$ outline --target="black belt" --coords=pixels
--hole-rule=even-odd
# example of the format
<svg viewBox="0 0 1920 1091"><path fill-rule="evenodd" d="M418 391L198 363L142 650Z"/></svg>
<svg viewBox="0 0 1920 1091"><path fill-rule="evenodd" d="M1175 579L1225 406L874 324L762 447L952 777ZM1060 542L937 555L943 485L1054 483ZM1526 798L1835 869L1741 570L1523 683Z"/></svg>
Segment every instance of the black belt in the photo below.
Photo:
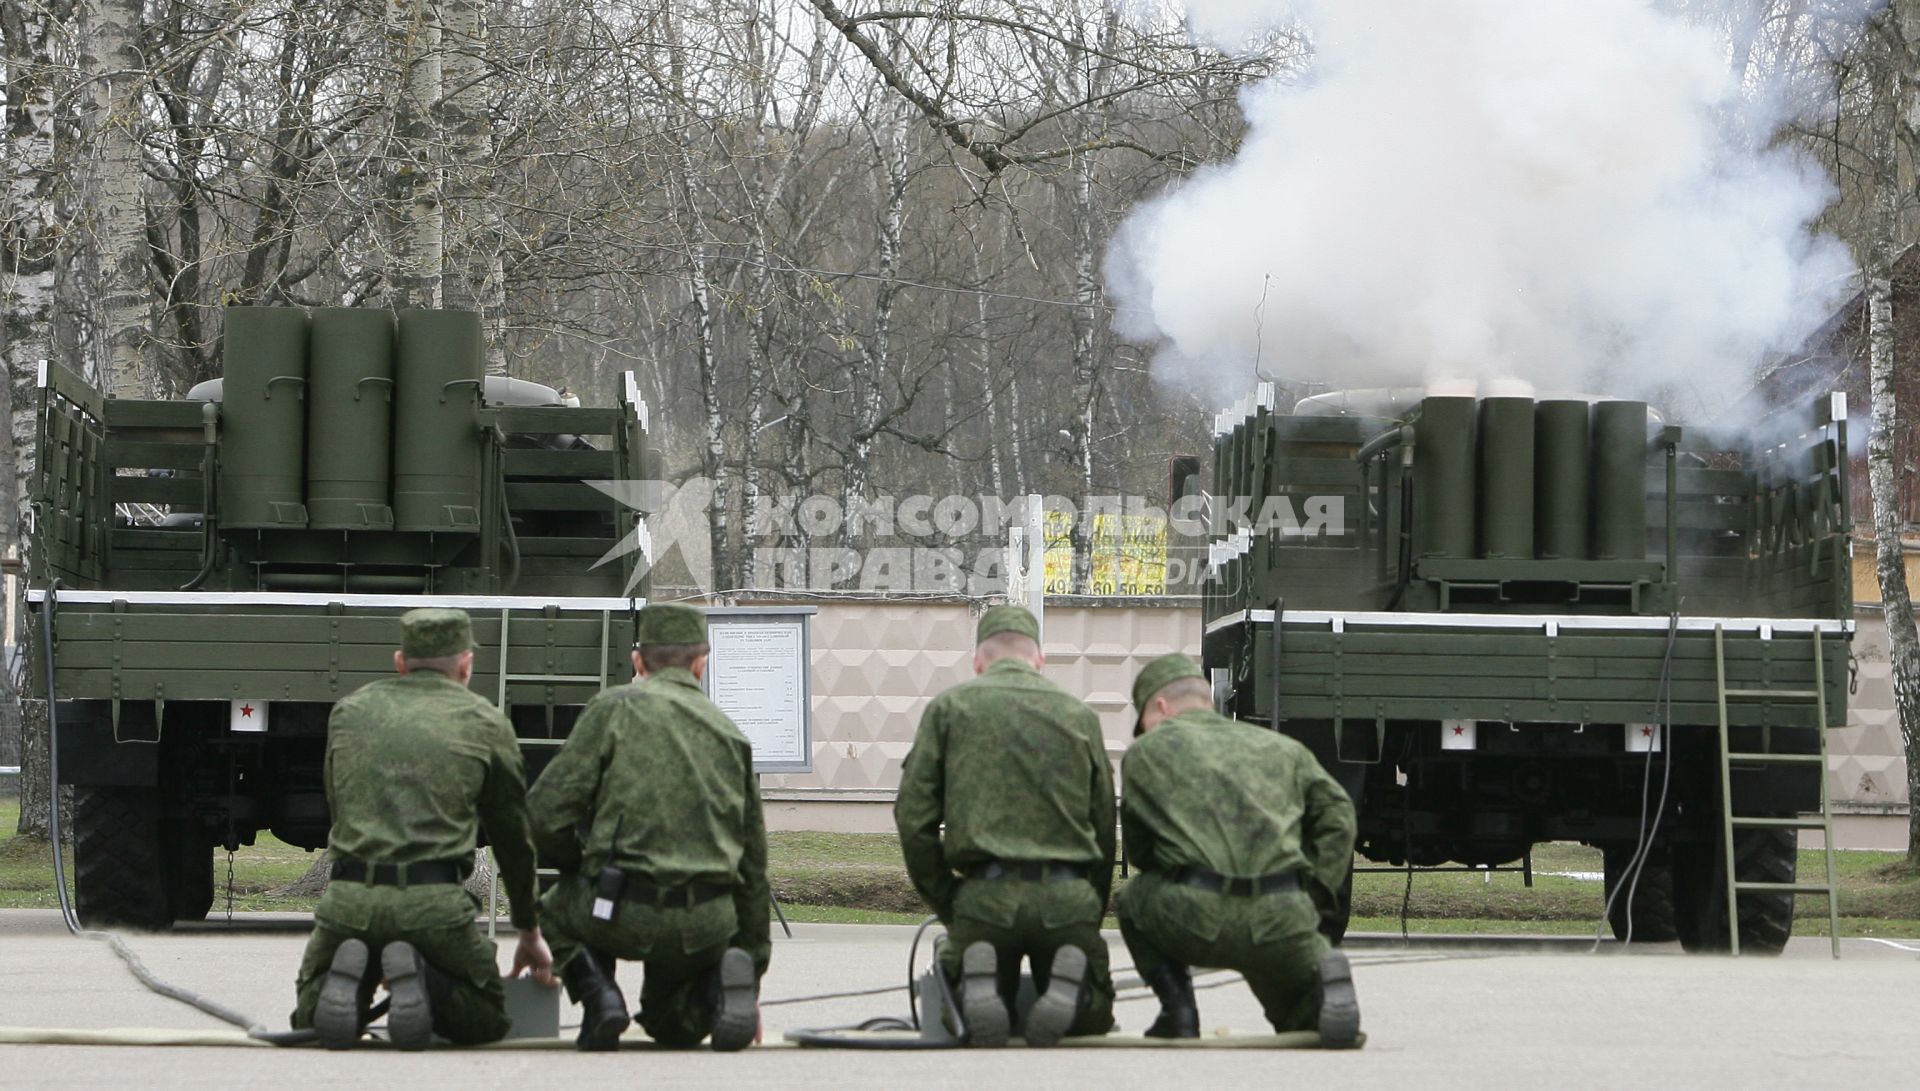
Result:
<svg viewBox="0 0 1920 1091"><path fill-rule="evenodd" d="M1064 861L1014 861L990 860L964 867L961 872L966 878L987 880L1006 879L1018 879L1037 882L1084 880L1088 878L1090 871L1089 865Z"/></svg>
<svg viewBox="0 0 1920 1091"><path fill-rule="evenodd" d="M1301 890L1298 874L1293 871L1279 872L1257 877L1229 877L1209 869L1189 866L1176 869L1172 874L1173 881L1198 889L1238 896L1251 896Z"/></svg>
<svg viewBox="0 0 1920 1091"><path fill-rule="evenodd" d="M330 874L332 879L383 886L405 886L463 883L471 872L471 860L447 860L415 862L410 864L376 863L350 859L339 859L332 862Z"/></svg>
<svg viewBox="0 0 1920 1091"><path fill-rule="evenodd" d="M622 895L625 900L647 905L669 908L689 908L732 894L732 886L697 881L673 887L663 887L642 876L629 872Z"/></svg>

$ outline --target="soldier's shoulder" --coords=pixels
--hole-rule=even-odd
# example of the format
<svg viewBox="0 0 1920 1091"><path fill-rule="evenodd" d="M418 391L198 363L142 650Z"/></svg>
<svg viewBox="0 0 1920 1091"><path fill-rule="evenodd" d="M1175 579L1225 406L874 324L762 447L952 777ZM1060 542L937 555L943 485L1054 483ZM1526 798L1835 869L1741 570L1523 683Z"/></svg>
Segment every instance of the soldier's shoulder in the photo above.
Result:
<svg viewBox="0 0 1920 1091"><path fill-rule="evenodd" d="M1291 736L1259 725L1244 723L1221 716L1215 716L1219 731L1215 737L1248 762L1265 764L1274 763L1289 767L1297 767L1305 763L1317 763L1318 760L1307 746Z"/></svg>
<svg viewBox="0 0 1920 1091"><path fill-rule="evenodd" d="M941 695L962 702L970 700L996 701L1007 700L1041 701L1055 704L1061 707L1073 706L1086 707L1073 694L1039 671L1017 670L987 671L949 689Z"/></svg>
<svg viewBox="0 0 1920 1091"><path fill-rule="evenodd" d="M360 687L336 702L336 707L351 710L380 705L396 699L400 695L399 676L377 679Z"/></svg>
<svg viewBox="0 0 1920 1091"><path fill-rule="evenodd" d="M587 708L617 709L642 699L645 687L643 682L635 680L603 689L589 700Z"/></svg>
<svg viewBox="0 0 1920 1091"><path fill-rule="evenodd" d="M731 723L724 712L699 688L657 680L641 679L604 691L592 700L601 705L605 714L616 717L643 716L666 719L693 719Z"/></svg>
<svg viewBox="0 0 1920 1091"><path fill-rule="evenodd" d="M745 742L745 737L726 711L719 706L707 693L700 689L681 686L675 686L671 698L673 704L685 714L713 726L724 728L727 733Z"/></svg>
<svg viewBox="0 0 1920 1091"><path fill-rule="evenodd" d="M505 723L507 719L503 711L494 702L483 695L465 686L455 685L447 690L445 699L468 711Z"/></svg>

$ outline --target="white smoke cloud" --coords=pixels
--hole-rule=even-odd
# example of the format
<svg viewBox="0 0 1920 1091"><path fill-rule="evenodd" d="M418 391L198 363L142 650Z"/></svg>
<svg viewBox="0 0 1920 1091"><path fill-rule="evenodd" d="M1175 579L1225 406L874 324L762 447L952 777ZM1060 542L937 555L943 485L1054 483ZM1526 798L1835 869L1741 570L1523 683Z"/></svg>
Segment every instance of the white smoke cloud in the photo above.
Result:
<svg viewBox="0 0 1920 1091"><path fill-rule="evenodd" d="M1852 261L1841 243L1808 230L1833 193L1818 167L1785 148L1766 146L1778 97L1735 86L1724 33L1690 23L1651 0L1428 0L1424 2L1287 4L1270 0L1194 0L1188 14L1196 35L1225 45L1298 14L1311 36L1315 59L1301 77L1258 84L1242 97L1250 128L1236 159L1204 170L1136 210L1118 231L1105 268L1121 334L1157 346L1156 371L1170 382L1246 385L1257 353L1266 374L1351 387L1426 383L1444 377L1526 379L1541 388L1658 396L1681 410L1714 408L1742 394L1766 353L1795 348L1848 293Z"/></svg>

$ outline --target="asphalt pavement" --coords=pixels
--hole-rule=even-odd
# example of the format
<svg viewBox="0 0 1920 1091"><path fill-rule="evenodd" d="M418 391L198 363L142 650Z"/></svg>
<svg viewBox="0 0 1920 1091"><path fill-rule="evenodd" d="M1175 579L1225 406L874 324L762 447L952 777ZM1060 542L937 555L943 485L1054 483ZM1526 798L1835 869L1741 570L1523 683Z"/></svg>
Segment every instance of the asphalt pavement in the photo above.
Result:
<svg viewBox="0 0 1920 1091"><path fill-rule="evenodd" d="M1355 1052L1131 1049L869 1052L763 1047L738 1055L641 1051L585 1056L565 1050L350 1052L202 1047L0 1045L0 1087L345 1086L597 1086L610 1079L659 1086L814 1086L896 1088L1023 1086L1339 1087L1768 1088L1901 1085L1920 1069L1920 941L1847 940L1837 963L1822 939L1796 939L1782 958L1684 957L1676 947L1620 947L1566 939L1420 940L1409 947L1394 937L1356 937L1350 944L1369 1045ZM0 1027L226 1029L205 1014L145 990L105 944L70 937L51 911L0 911ZM762 999L767 1041L776 1043L789 1029L838 1025L907 1012L906 979L911 927L796 924L794 939L777 939ZM243 914L233 926L217 921L171 934L130 937L129 943L158 977L206 995L275 1029L284 1027L304 937L298 917ZM1203 1031L1210 1035L1260 1035L1267 1030L1246 987L1227 974L1198 979ZM1139 1034L1157 1008L1125 968L1131 963L1117 935L1111 935L1122 1033ZM622 972L631 997L638 967ZM827 1000L810 996L886 989Z"/></svg>

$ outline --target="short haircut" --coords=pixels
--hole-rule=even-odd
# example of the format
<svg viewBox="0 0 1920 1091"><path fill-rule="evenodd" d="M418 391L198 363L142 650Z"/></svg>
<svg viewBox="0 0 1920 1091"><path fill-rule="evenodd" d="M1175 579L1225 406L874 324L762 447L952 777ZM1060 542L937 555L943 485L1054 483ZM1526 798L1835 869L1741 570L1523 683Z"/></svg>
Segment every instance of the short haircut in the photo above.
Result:
<svg viewBox="0 0 1920 1091"><path fill-rule="evenodd" d="M1040 652L1039 644L1030 637L1016 631L1003 631L989 636L978 644L977 652L985 662L990 663L1007 658L1031 659Z"/></svg>
<svg viewBox="0 0 1920 1091"><path fill-rule="evenodd" d="M694 661L710 652L710 644L705 642L690 644L675 644L667 645L657 644L641 645L638 649L643 664L648 672L672 668L690 669Z"/></svg>
<svg viewBox="0 0 1920 1091"><path fill-rule="evenodd" d="M451 676L458 671L461 658L470 652L459 652L451 655L425 658L406 658L407 671L429 670Z"/></svg>
<svg viewBox="0 0 1920 1091"><path fill-rule="evenodd" d="M1149 697L1149 701L1155 698L1164 698L1170 705L1178 706L1184 703L1196 701L1211 706L1213 701L1212 686L1206 678L1187 677L1175 680L1162 687Z"/></svg>

